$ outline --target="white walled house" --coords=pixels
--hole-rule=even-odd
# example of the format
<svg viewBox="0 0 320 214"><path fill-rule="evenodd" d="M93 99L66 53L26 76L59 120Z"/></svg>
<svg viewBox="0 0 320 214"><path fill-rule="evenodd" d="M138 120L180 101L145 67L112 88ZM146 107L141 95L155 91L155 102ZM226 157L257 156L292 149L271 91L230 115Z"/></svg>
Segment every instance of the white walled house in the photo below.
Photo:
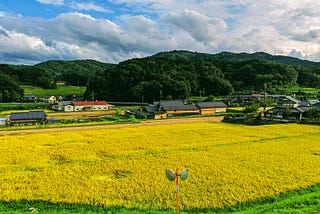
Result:
<svg viewBox="0 0 320 214"><path fill-rule="evenodd" d="M56 104L58 100L56 96L52 95L46 95L45 97L44 95L44 100L43 98L44 102L54 104L55 102Z"/></svg>
<svg viewBox="0 0 320 214"><path fill-rule="evenodd" d="M112 106L105 101L74 101L76 102L72 102L74 109L74 111L92 111L107 110Z"/></svg>
<svg viewBox="0 0 320 214"><path fill-rule="evenodd" d="M53 110L69 112L76 111L95 111L108 110L112 108L114 106L109 104L105 101L67 101L63 102L59 102L59 103L52 106L52 108Z"/></svg>
<svg viewBox="0 0 320 214"><path fill-rule="evenodd" d="M70 111L74 111L74 106L73 106L71 101L62 101L64 102L60 102L56 104L52 105L52 109L54 110L61 111L66 111L66 112Z"/></svg>
<svg viewBox="0 0 320 214"><path fill-rule="evenodd" d="M69 112L74 111L74 106L70 104L69 105L65 105L63 108L63 109L65 112Z"/></svg>

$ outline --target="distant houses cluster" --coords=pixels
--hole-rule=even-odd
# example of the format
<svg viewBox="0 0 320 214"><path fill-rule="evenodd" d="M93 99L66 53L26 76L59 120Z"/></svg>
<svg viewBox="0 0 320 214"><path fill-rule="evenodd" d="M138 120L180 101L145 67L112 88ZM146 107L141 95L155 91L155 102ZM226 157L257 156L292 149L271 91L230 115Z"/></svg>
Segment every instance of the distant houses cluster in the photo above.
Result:
<svg viewBox="0 0 320 214"><path fill-rule="evenodd" d="M276 107L270 109L265 112L265 118L274 119L285 119L301 121L304 115L308 110L313 109L320 111L320 102L317 100L312 100L303 102L296 99L290 96L279 96L276 103Z"/></svg>
<svg viewBox="0 0 320 214"><path fill-rule="evenodd" d="M53 110L69 112L72 111L95 111L108 110L112 108L114 106L112 105L107 103L107 101L66 101L62 102L59 102L51 106Z"/></svg>
<svg viewBox="0 0 320 214"><path fill-rule="evenodd" d="M39 124L43 124L47 122L47 120L46 115L44 111L30 111L28 112L19 112L11 113L9 117L10 118L0 118L0 126L6 126L8 125L13 126L32 125ZM105 101L72 101L70 102L60 102L53 105L52 108L56 110L69 112L74 111L99 111L108 110L112 108L114 106L109 104Z"/></svg>
<svg viewBox="0 0 320 214"><path fill-rule="evenodd" d="M53 104L67 100L71 100L74 101L78 99L80 99L75 95L70 94L70 95L65 96L57 95L46 95L42 97L44 98L40 98L35 95L26 95L23 97L23 101L26 102L33 102L33 103L37 102L41 102Z"/></svg>
<svg viewBox="0 0 320 214"><path fill-rule="evenodd" d="M158 119L162 119L174 116L190 115L199 114L214 114L220 112L226 112L227 106L222 102L198 102L195 104L188 104L181 100L162 100L152 105L143 106L140 111L129 111L125 113L128 115L133 115L137 116L142 115L146 118ZM63 111L90 111L109 110L114 106L109 104L105 101L74 101L72 102L60 102L52 105L52 110Z"/></svg>
<svg viewBox="0 0 320 214"><path fill-rule="evenodd" d="M217 101L196 102L192 104L188 103L183 100L162 100L151 105L146 105L142 106L141 110L129 111L125 112L126 116L133 115L137 118L162 119L178 116L193 115L211 115L228 111L225 102ZM252 95L240 95L233 97L227 97L225 101L229 105L237 103L246 105L268 99L272 99L275 107L274 107L263 112L263 116L265 119L276 120L288 120L301 121L308 110L313 109L320 111L320 104L319 100L311 100L304 102L298 100L292 97L283 95L266 95L254 94ZM58 111L70 112L85 111L106 111L112 109L114 106L103 100L89 101L63 101L63 98L58 96L48 96L46 102L52 103L52 109ZM11 113L9 118L0 118L0 126L13 125L11 126L25 125L42 124L47 122L45 111L31 111L29 112L21 112ZM28 99L32 100L36 98L32 96Z"/></svg>
<svg viewBox="0 0 320 214"><path fill-rule="evenodd" d="M227 106L222 102L198 102L195 104L188 104L181 100L161 100L161 101L152 105L143 107L141 111L129 111L126 113L140 117L142 116L146 118L155 119L162 119L175 116L193 115L200 114L202 115L207 114L214 114L218 112L226 112Z"/></svg>

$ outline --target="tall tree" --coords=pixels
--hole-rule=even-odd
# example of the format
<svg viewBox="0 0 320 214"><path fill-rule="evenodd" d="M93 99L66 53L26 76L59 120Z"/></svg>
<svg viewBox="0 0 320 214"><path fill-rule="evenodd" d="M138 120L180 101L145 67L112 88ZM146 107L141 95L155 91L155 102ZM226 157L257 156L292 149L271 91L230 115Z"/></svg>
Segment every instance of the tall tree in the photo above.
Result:
<svg viewBox="0 0 320 214"><path fill-rule="evenodd" d="M20 88L19 84L8 75L1 72L0 73L0 80L1 78L0 87L0 101L3 102L10 102L19 101L23 96L23 90L24 89Z"/></svg>

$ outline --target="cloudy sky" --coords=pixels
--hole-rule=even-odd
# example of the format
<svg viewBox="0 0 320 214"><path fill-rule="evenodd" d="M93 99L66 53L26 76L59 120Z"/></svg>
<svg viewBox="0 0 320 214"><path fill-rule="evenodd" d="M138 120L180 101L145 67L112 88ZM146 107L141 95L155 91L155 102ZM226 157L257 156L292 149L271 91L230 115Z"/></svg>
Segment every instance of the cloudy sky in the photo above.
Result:
<svg viewBox="0 0 320 214"><path fill-rule="evenodd" d="M161 51L180 50L186 50L209 53L217 53L223 51L252 53L262 51L272 54L285 55L316 61L320 61L320 0L172 0L0 0L0 63L17 64L33 64L54 59L68 60L81 59L95 59L103 62L116 63L127 59L152 55Z"/></svg>

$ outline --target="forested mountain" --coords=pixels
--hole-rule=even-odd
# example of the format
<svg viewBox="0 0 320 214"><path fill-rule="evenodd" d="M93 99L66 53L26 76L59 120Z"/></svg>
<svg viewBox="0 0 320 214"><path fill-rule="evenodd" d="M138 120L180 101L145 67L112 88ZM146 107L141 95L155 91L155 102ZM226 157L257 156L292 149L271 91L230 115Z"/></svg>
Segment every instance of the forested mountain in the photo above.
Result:
<svg viewBox="0 0 320 214"><path fill-rule="evenodd" d="M201 53L186 51L172 51L170 52L161 52L153 56L155 58L159 57L163 58L178 59L201 60L207 60L211 61L212 60L235 61L244 61L255 60L271 62L276 62L289 65L304 66L308 66L315 67L320 66L320 62L314 62L306 60L302 60L297 58L287 56L275 55L271 55L267 53L261 52L251 53L253 54L245 53L222 52L215 54L211 54Z"/></svg>
<svg viewBox="0 0 320 214"><path fill-rule="evenodd" d="M275 56L260 52L252 54L223 52L216 54L211 54L183 51L173 51L169 52L162 52L148 57L123 61L118 64L111 64L90 60L62 61L48 61L33 66L13 65L0 65L1 87L3 101L15 101L20 99L23 93L18 84L30 84L46 88L55 88L55 81L65 81L68 85L87 86L86 96L87 100L94 94L95 99L104 99L110 101L143 101L151 102L161 99L170 99L185 98L191 96L206 95L221 96L238 93L262 92L266 83L268 93L275 93L278 87L291 87L295 86L320 88L320 64L318 63L285 56Z"/></svg>
<svg viewBox="0 0 320 214"><path fill-rule="evenodd" d="M54 78L55 81L65 81L67 84L77 86L86 86L88 82L91 78L95 77L96 72L98 72L110 69L114 67L114 64L104 63L93 60L80 60L70 61L53 60L41 63L34 66L35 67L43 69L50 73Z"/></svg>
<svg viewBox="0 0 320 214"><path fill-rule="evenodd" d="M55 88L55 83L54 85L52 81L53 77L46 70L32 66L16 66L10 65L0 64L0 77L1 83L0 87L1 101L4 102L10 102L20 100L23 95L23 91L19 84L29 84L37 86L44 88Z"/></svg>
<svg viewBox="0 0 320 214"><path fill-rule="evenodd" d="M41 87L47 89L56 87L55 81L64 81L67 85L82 86L87 86L90 78L94 78L97 72L113 68L116 65L112 64L104 63L92 60L82 60L68 61L54 60L41 63L33 66L0 64L0 77L1 83L0 87L1 101L6 102L19 101L23 96L23 91L20 85L31 85Z"/></svg>
<svg viewBox="0 0 320 214"><path fill-rule="evenodd" d="M103 72L98 72L95 78L90 80L86 94L87 98L93 91L97 99L105 99L113 101L139 101L143 100L150 102L161 99L172 99L185 98L190 96L203 95L223 96L238 92L245 93L257 92L255 93L263 92L266 83L268 93L276 93L277 87L291 87L296 86L320 88L320 67L319 63L301 60L290 57L273 56L264 53L248 54L244 53L240 54L236 54L224 52L217 54L206 54L184 51L174 51L161 53L148 57L140 59L132 59L120 63L113 69L107 70Z"/></svg>

